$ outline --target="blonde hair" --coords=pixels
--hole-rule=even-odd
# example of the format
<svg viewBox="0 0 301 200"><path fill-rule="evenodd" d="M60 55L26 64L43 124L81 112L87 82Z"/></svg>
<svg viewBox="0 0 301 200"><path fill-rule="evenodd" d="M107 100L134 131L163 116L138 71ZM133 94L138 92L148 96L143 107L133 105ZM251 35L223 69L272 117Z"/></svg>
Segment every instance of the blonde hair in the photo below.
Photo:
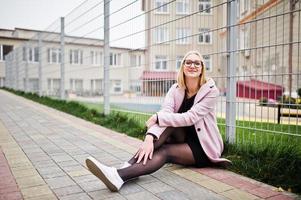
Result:
<svg viewBox="0 0 301 200"><path fill-rule="evenodd" d="M184 63L186 59L189 55L194 54L200 57L201 60L202 70L199 81L199 85L201 86L205 83L206 83L205 73L206 69L204 62L203 56L197 51L196 50L192 50L192 51L187 52L183 58L181 62L181 64L177 77L177 82L179 87L185 89L187 89L185 81L184 68Z"/></svg>

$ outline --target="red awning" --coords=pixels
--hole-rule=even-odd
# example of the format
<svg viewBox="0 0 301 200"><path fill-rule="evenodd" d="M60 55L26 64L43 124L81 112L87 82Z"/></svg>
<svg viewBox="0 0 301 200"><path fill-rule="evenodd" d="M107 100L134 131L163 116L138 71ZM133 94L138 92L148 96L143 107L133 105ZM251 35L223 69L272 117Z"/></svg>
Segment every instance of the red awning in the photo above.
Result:
<svg viewBox="0 0 301 200"><path fill-rule="evenodd" d="M254 79L250 79L252 80L237 81L237 85L242 85L240 86L252 88L258 90L279 90L284 91L284 87L280 85L275 84L262 81Z"/></svg>
<svg viewBox="0 0 301 200"><path fill-rule="evenodd" d="M141 77L139 78L142 80L176 80L177 76L177 72L169 71L160 72L154 71L143 71L143 73Z"/></svg>

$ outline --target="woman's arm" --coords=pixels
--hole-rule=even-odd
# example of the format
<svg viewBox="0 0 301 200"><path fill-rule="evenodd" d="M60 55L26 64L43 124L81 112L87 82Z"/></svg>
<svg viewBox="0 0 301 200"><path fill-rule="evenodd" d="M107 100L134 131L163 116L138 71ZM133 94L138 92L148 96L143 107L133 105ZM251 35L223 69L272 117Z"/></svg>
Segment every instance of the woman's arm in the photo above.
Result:
<svg viewBox="0 0 301 200"><path fill-rule="evenodd" d="M199 102L194 105L191 109L184 113L175 113L163 112L161 111L157 113L158 115L158 125L162 127L172 126L173 127L178 127L189 126L193 125L214 109L217 99L218 94L218 90L212 90Z"/></svg>

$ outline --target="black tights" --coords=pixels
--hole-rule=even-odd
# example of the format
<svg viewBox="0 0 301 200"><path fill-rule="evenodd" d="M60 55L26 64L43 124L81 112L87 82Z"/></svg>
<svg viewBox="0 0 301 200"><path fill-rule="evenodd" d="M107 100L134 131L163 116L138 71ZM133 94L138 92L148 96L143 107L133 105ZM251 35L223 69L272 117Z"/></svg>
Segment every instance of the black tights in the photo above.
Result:
<svg viewBox="0 0 301 200"><path fill-rule="evenodd" d="M184 165L191 165L196 164L191 150L187 143L184 143L185 137L185 132L183 128L178 128L168 127L162 134L158 140L154 142L154 151L152 159L147 161L146 165L143 165L143 159L140 163L136 163L137 159L133 157L128 162L133 165L126 168L118 169L119 174L124 181L126 181L139 176L149 174L154 172L161 168L165 163L172 163Z"/></svg>

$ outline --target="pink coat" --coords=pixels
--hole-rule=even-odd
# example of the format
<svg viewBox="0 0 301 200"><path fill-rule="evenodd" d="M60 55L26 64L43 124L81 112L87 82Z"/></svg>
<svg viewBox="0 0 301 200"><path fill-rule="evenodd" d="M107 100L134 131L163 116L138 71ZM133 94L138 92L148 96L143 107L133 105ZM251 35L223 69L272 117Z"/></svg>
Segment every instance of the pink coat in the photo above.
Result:
<svg viewBox="0 0 301 200"><path fill-rule="evenodd" d="M171 87L166 95L162 108L158 113L158 123L150 127L147 132L153 134L159 138L160 136L167 127L181 127L194 125L201 145L202 145L204 151L210 160L215 163L224 161L231 162L224 158L220 158L223 150L223 141L218 128L216 119L215 110L215 106L219 95L219 91L215 85L215 83L212 79L208 79L206 83L200 88L194 100L194 103L191 109L184 113L177 113L183 101L185 93L185 89L180 89L176 83Z"/></svg>

